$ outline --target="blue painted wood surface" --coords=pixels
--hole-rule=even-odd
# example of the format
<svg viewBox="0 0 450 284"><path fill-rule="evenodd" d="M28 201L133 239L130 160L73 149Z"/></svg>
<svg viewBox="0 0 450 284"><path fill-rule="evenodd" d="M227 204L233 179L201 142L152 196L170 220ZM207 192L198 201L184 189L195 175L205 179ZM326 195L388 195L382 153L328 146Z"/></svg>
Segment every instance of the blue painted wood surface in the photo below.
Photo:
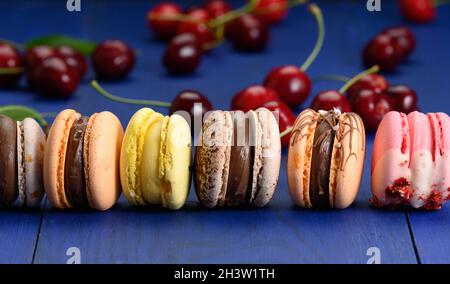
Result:
<svg viewBox="0 0 450 284"><path fill-rule="evenodd" d="M192 189L187 206L182 211L146 210L131 208L123 198L112 210L103 213L74 211L64 212L52 210L49 206L37 212L14 210L0 210L0 262L43 263L65 263L68 258L65 251L70 247L78 247L81 251L81 262L86 263L228 263L365 263L370 258L366 254L368 247L379 247L382 263L450 262L449 218L450 210L447 206L438 213L375 210L369 206L370 188L370 159L373 137L369 135L364 177L356 203L349 209L342 211L313 211L294 208L288 196L284 163L281 172L279 185L273 201L268 208L255 210L234 209L206 210L199 207ZM302 7L294 9L286 21L272 29L272 39L267 50L259 54L239 54L227 44L204 56L202 65L196 75L175 78L167 76L160 63L164 45L153 40L145 24L146 11L157 1L82 1L82 13L65 12L65 1L0 1L0 22L3 26L0 37L22 42L36 36L50 33L63 33L98 41L108 38L123 38L139 52L138 64L129 79L123 82L103 84L107 89L116 94L129 97L170 100L181 90L187 88L200 90L210 98L216 108L228 109L232 95L250 84L260 84L269 68L284 64L301 64L313 46L317 31L312 16ZM362 70L360 51L366 41L386 26L404 24L393 1L383 1L383 13L368 13L365 9L365 1L319 1L324 12L327 28L325 47L317 60L308 71L311 76L332 73L350 76ZM450 60L450 6L439 8L438 20L431 25L412 26L418 41L418 47L410 61L400 67L398 72L387 76L391 82L408 84L418 92L421 108L425 111L450 111L450 82L447 70ZM102 110L110 110L117 114L125 127L129 118L139 107L116 104L97 95L87 84L94 74L91 69L74 97L66 101L46 101L24 90L14 91L0 91L0 104L22 104L31 106L43 112L57 112L68 106L86 114ZM317 82L313 93L329 88L338 88L340 84L335 82ZM186 4L199 1L181 1Z"/></svg>

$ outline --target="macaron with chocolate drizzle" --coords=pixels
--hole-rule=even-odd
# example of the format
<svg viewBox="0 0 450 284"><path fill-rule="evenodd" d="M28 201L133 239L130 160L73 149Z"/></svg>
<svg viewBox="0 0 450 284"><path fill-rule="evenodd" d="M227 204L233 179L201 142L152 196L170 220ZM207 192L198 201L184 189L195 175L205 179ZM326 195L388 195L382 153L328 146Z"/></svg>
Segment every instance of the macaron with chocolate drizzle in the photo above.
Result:
<svg viewBox="0 0 450 284"><path fill-rule="evenodd" d="M307 108L298 117L293 127L289 147L287 166L288 187L292 199L299 206L309 208L333 208L344 209L351 205L355 199L359 188L363 170L365 154L365 130L361 119L356 113L342 113L337 109L317 112Z"/></svg>

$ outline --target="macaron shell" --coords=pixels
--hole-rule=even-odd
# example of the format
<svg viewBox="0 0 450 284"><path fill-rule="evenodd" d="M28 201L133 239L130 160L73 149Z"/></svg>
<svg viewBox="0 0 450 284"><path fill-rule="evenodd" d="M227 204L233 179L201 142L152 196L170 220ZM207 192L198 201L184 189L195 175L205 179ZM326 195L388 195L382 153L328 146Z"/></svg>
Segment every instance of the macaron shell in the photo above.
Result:
<svg viewBox="0 0 450 284"><path fill-rule="evenodd" d="M0 115L0 169L0 206L8 206L14 203L17 198L18 193L17 188L17 125L15 121L8 117Z"/></svg>
<svg viewBox="0 0 450 284"><path fill-rule="evenodd" d="M69 203L65 194L64 185L64 173L65 157L69 134L72 125L81 115L75 111L70 109L66 109L58 114L54 121L48 134L47 140L45 148L43 174L45 191L49 200L55 208L69 208L73 207Z"/></svg>
<svg viewBox="0 0 450 284"><path fill-rule="evenodd" d="M256 179L256 190L252 190L252 199L249 201L258 207L266 206L270 201L276 189L279 177L281 158L281 143L278 124L273 115L267 108L259 108L255 112L251 112L256 116L258 126L255 128L256 140L254 170L253 174Z"/></svg>
<svg viewBox="0 0 450 284"><path fill-rule="evenodd" d="M191 178L191 174L189 169L191 162L191 130L186 120L179 115L175 114L168 119L167 123L163 123L161 130L161 143L159 159L159 175L163 180L165 184L161 193L163 206L175 210L180 208L185 204L189 191Z"/></svg>
<svg viewBox="0 0 450 284"><path fill-rule="evenodd" d="M141 168L141 183L143 198L149 204L162 204L162 199L161 194L163 186L163 182L159 177L159 165L158 167L160 148L162 123L164 118L161 114L155 113L153 116L145 136L145 140L143 150Z"/></svg>
<svg viewBox="0 0 450 284"><path fill-rule="evenodd" d="M365 129L361 119L356 113L345 113L339 116L339 128L336 133L333 145L330 174L330 204L332 208L342 209L346 208L352 204L355 199L358 192L362 176L364 164L366 144L365 135Z"/></svg>
<svg viewBox="0 0 450 284"><path fill-rule="evenodd" d="M300 206L309 208L312 207L309 197L309 182L310 172L314 135L317 124L318 113L310 109L306 109L298 116L294 124L289 144L287 164L287 173L289 193L294 203Z"/></svg>
<svg viewBox="0 0 450 284"><path fill-rule="evenodd" d="M25 176L25 197L23 205L27 207L34 207L39 206L44 194L43 173L43 163L45 147L45 133L37 122L31 118L25 118L22 123L23 132L24 150L23 160Z"/></svg>
<svg viewBox="0 0 450 284"><path fill-rule="evenodd" d="M142 195L140 172L141 170L141 161L144 144L145 135L152 117L155 112L149 108L142 108L135 113L129 122L124 135L121 148L120 161L120 176L122 189L129 202L135 205L146 205Z"/></svg>
<svg viewBox="0 0 450 284"><path fill-rule="evenodd" d="M442 197L441 203L449 199L450 193L450 155L449 157L450 149L450 119L448 115L444 113L429 113L428 116L430 120L434 139L435 143L434 148L435 172L432 183L436 185L436 189Z"/></svg>
<svg viewBox="0 0 450 284"><path fill-rule="evenodd" d="M121 189L119 177L119 164L120 152L123 136L123 128L118 118L110 112L106 111L91 115L89 120L84 137L83 153L87 195L90 207L102 211L111 208L116 202L120 195Z"/></svg>
<svg viewBox="0 0 450 284"><path fill-rule="evenodd" d="M229 166L230 146L232 142L233 126L233 122L230 113L221 111L212 111L205 118L199 137L195 155L195 186L197 195L201 203L206 207L211 208L225 201L225 198Z"/></svg>

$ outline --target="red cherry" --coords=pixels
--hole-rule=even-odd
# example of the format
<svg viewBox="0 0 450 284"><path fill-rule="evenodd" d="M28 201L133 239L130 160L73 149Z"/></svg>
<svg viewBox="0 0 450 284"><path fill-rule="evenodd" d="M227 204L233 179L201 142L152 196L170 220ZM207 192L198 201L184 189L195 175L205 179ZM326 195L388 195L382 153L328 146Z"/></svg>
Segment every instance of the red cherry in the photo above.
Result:
<svg viewBox="0 0 450 284"><path fill-rule="evenodd" d="M244 15L234 20L226 26L226 35L236 49L242 51L253 52L263 50L266 46L270 37L269 30L266 24L256 17L252 15Z"/></svg>
<svg viewBox="0 0 450 284"><path fill-rule="evenodd" d="M181 7L174 3L168 2L163 3L159 4L150 10L147 15L147 19L148 25L153 32L156 36L158 38L166 40L172 38L175 34L179 21L172 19L162 19L157 17L176 17L182 14L182 10Z"/></svg>
<svg viewBox="0 0 450 284"><path fill-rule="evenodd" d="M98 45L94 51L92 57L93 68L99 78L107 80L118 80L123 79L128 76L129 72L133 69L135 62L135 58L134 51L130 47L120 40L106 40Z"/></svg>
<svg viewBox="0 0 450 284"><path fill-rule="evenodd" d="M18 51L15 47L10 44L4 42L0 42L0 68L18 68L22 67L22 61L20 55ZM11 87L17 84L20 78L22 73L20 72L13 74L0 74L0 88L5 87Z"/></svg>
<svg viewBox="0 0 450 284"><path fill-rule="evenodd" d="M83 77L86 72L88 67L87 62L87 61L84 55L83 55L72 47L63 45L56 48L55 53L55 55L60 57L64 59L65 62L70 66L78 70L80 77Z"/></svg>
<svg viewBox="0 0 450 284"><path fill-rule="evenodd" d="M56 49L53 47L46 45L39 45L41 46L36 46L29 48L25 51L24 58L25 65L28 67L41 63L43 60L56 55Z"/></svg>
<svg viewBox="0 0 450 284"><path fill-rule="evenodd" d="M56 98L65 98L70 96L76 89L80 81L79 71L74 68L69 66L62 58L56 57L51 57L44 60L39 64L33 66L30 71L29 81L31 78L33 87L44 96Z"/></svg>
<svg viewBox="0 0 450 284"><path fill-rule="evenodd" d="M272 89L276 91L282 100L291 107L296 107L305 101L309 94L311 90L311 81L306 73L298 67L291 65L286 66L278 67L271 70L267 76L264 82L265 86Z"/></svg>
<svg viewBox="0 0 450 284"><path fill-rule="evenodd" d="M184 33L178 35L173 38L166 48L163 58L163 63L169 72L175 74L186 74L194 72L201 62L202 49L196 36L190 33Z"/></svg>
<svg viewBox="0 0 450 284"><path fill-rule="evenodd" d="M190 10L188 14L191 18L195 20L200 21L200 23L184 22L180 23L177 28L176 35L186 33L190 33L195 35L198 39L200 45L202 46L213 41L214 41L214 36L212 31L207 25L207 21L209 20L209 16L208 12L204 9L200 8L195 8Z"/></svg>
<svg viewBox="0 0 450 284"><path fill-rule="evenodd" d="M283 20L286 16L288 11L288 7L289 1L287 0L260 0L257 5L255 9L255 13L259 18L263 19L266 23L271 24L277 23Z"/></svg>
<svg viewBox="0 0 450 284"><path fill-rule="evenodd" d="M278 95L274 90L258 85L255 85L248 87L239 92L233 97L232 101L231 110L241 110L246 112L250 110L254 110L261 106L265 103L271 101L275 101L280 100Z"/></svg>
<svg viewBox="0 0 450 284"><path fill-rule="evenodd" d="M199 117L202 118L205 113L213 109L212 105L208 99L203 95L199 92L191 90L184 90L179 93L174 99L171 104L170 113L172 114L178 111L184 111L189 113L191 118L191 127L195 117Z"/></svg>
<svg viewBox="0 0 450 284"><path fill-rule="evenodd" d="M278 113L278 117L279 129L280 133L284 132L287 129L294 125L296 118L295 114L292 111L284 102L277 100L273 101L270 101L263 104L262 106L270 110L270 111ZM281 143L285 146L289 144L290 137L290 133L281 138Z"/></svg>
<svg viewBox="0 0 450 284"><path fill-rule="evenodd" d="M414 50L416 46L416 41L414 36L411 30L407 27L397 26L398 27L393 27L385 29L380 33L387 35L392 38L394 42L394 46L397 50L401 57L404 58L408 57Z"/></svg>
<svg viewBox="0 0 450 284"><path fill-rule="evenodd" d="M362 90L352 103L353 110L360 115L368 132L375 132L378 126L385 114L394 109L391 99L385 94L377 94L371 90Z"/></svg>
<svg viewBox="0 0 450 284"><path fill-rule="evenodd" d="M351 101L352 101L354 97L356 97L358 93L365 89L373 90L375 93L379 93L383 92L387 89L389 85L384 76L377 74L368 74L363 77L355 83L348 88L347 92L347 96L350 102Z"/></svg>
<svg viewBox="0 0 450 284"><path fill-rule="evenodd" d="M394 110L408 114L413 111L417 110L417 96L414 90L406 86L402 85L391 85L387 90L387 95L392 98Z"/></svg>
<svg viewBox="0 0 450 284"><path fill-rule="evenodd" d="M220 0L208 0L204 7L208 12L211 18L216 18L225 14L231 11L231 7L226 1Z"/></svg>
<svg viewBox="0 0 450 284"><path fill-rule="evenodd" d="M369 67L374 65L378 65L382 70L389 71L393 71L401 61L403 59L394 45L394 40L389 36L382 34L378 35L367 44L363 51L363 59L366 66Z"/></svg>
<svg viewBox="0 0 450 284"><path fill-rule="evenodd" d="M311 106L312 109L317 111L320 110L327 110L325 111L332 110L334 107L342 112L351 112L351 107L349 102L346 97L336 90L326 90L328 91L323 91L317 94L313 100Z"/></svg>
<svg viewBox="0 0 450 284"><path fill-rule="evenodd" d="M402 13L405 18L410 21L414 22L423 23L430 22L434 20L436 16L436 10L434 6L433 0L400 0L399 2Z"/></svg>

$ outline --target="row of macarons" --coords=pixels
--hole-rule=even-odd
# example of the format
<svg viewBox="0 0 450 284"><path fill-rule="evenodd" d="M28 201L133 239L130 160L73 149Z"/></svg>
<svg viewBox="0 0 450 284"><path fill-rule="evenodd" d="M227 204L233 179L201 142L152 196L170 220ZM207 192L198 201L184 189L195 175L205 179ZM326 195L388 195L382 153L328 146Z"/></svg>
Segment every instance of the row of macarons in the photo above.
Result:
<svg viewBox="0 0 450 284"><path fill-rule="evenodd" d="M70 109L59 112L46 136L36 120L29 118L17 122L6 116L0 116L0 206L17 205L27 207L38 207L45 193L55 208L90 208L104 211L115 205L122 191L130 203L137 206L160 206L175 210L179 209L186 203L193 175L194 186L200 203L209 208L224 206L247 206L264 207L270 202L276 190L280 172L281 154L280 134L275 114L264 108L246 112L212 111L204 118L198 140L192 148L191 127L181 115L165 116L148 108L142 108L132 116L125 131L117 117L109 111L96 113L88 117ZM446 114L414 112L408 115L391 111L385 116L376 134L372 159L372 204L379 207L396 207L406 205L426 209L439 209L450 196L450 160L448 154L450 147L450 119ZM305 208L347 208L355 200L361 182L366 150L366 138L362 121L356 113L341 113L337 110L318 112L308 109L299 114L291 132L286 168L289 192L294 203Z"/></svg>

